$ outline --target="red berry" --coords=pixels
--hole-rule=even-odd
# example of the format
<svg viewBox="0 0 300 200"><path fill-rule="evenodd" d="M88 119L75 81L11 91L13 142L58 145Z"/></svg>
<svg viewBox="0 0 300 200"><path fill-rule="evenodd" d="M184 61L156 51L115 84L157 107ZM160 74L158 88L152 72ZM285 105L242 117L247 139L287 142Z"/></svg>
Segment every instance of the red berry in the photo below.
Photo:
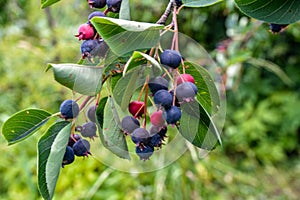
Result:
<svg viewBox="0 0 300 200"><path fill-rule="evenodd" d="M164 126L165 122L165 120L164 120L162 115L163 113L163 111L162 110L158 110L160 111L153 112L151 116L150 117L151 124L157 127L160 127Z"/></svg>
<svg viewBox="0 0 300 200"><path fill-rule="evenodd" d="M193 76L189 74L181 74L181 75L177 77L177 80L176 78L177 85L179 85L184 82L190 82L195 84L195 81Z"/></svg>
<svg viewBox="0 0 300 200"><path fill-rule="evenodd" d="M129 105L129 111L134 117L138 118L142 116L144 112L145 103L140 101L132 101Z"/></svg>
<svg viewBox="0 0 300 200"><path fill-rule="evenodd" d="M86 40L93 39L95 35L95 33L94 29L91 24L84 24L80 25L80 26L78 30L78 34L74 36L77 37L78 37L79 40Z"/></svg>

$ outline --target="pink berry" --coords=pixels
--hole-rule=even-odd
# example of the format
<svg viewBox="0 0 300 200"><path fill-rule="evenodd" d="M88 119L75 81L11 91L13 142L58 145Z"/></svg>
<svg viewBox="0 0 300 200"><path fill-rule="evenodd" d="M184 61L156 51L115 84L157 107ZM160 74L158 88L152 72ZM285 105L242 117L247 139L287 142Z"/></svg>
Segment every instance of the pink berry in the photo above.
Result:
<svg viewBox="0 0 300 200"><path fill-rule="evenodd" d="M195 81L193 76L189 74L181 74L181 75L177 77L177 80L176 78L177 85L179 85L184 82L190 82L195 84Z"/></svg>
<svg viewBox="0 0 300 200"><path fill-rule="evenodd" d="M158 110L160 111L153 112L151 116L150 117L151 124L157 127L160 127L164 126L165 122L165 120L164 120L162 115L163 113L163 111L162 110Z"/></svg>
<svg viewBox="0 0 300 200"><path fill-rule="evenodd" d="M95 32L93 27L91 26L93 25L87 24L84 24L80 25L80 26L78 30L78 34L74 36L77 37L78 37L79 40L86 40L93 39L95 35Z"/></svg>
<svg viewBox="0 0 300 200"><path fill-rule="evenodd" d="M129 105L129 111L134 117L138 118L142 116L144 112L145 103L140 101L132 101Z"/></svg>

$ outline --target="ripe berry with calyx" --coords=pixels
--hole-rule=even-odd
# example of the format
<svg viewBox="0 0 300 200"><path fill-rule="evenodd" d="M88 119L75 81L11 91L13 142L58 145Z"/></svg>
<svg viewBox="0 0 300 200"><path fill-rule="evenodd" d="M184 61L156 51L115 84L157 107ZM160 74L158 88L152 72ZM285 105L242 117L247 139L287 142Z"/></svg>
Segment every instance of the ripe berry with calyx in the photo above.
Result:
<svg viewBox="0 0 300 200"><path fill-rule="evenodd" d="M165 65L174 69L178 68L181 62L182 58L181 54L178 52L174 50L166 50L162 52L160 56L160 60L161 64Z"/></svg>
<svg viewBox="0 0 300 200"><path fill-rule="evenodd" d="M73 147L74 144L80 139L81 139L81 136L78 134L71 134L69 138L68 146Z"/></svg>
<svg viewBox="0 0 300 200"><path fill-rule="evenodd" d="M126 116L122 119L121 126L125 134L129 134L133 132L136 129L140 127L140 125L139 121L135 118L131 116Z"/></svg>
<svg viewBox="0 0 300 200"><path fill-rule="evenodd" d="M177 85L179 85L184 82L190 82L195 84L195 81L193 76L189 74L181 74L181 75L177 77L176 81Z"/></svg>
<svg viewBox="0 0 300 200"><path fill-rule="evenodd" d="M86 115L90 121L94 122L95 124L96 122L96 105L92 105L94 106L90 106L87 111L86 114Z"/></svg>
<svg viewBox="0 0 300 200"><path fill-rule="evenodd" d="M129 105L128 110L129 108L129 111L134 117L139 118L143 115L145 106L145 103L141 101L132 101Z"/></svg>
<svg viewBox="0 0 300 200"><path fill-rule="evenodd" d="M88 17L88 21L90 24L90 20L94 17L106 17L106 16L103 12L99 11L95 11L91 13L90 13Z"/></svg>
<svg viewBox="0 0 300 200"><path fill-rule="evenodd" d="M106 0L88 0L88 4L90 5L90 8L102 8L106 6Z"/></svg>
<svg viewBox="0 0 300 200"><path fill-rule="evenodd" d="M132 141L138 146L143 146L143 144L145 144L149 141L150 137L150 135L148 131L144 128L138 128L136 129L132 132L131 137Z"/></svg>
<svg viewBox="0 0 300 200"><path fill-rule="evenodd" d="M154 150L155 149L151 146L147 146L140 148L142 147L137 146L136 148L136 152L140 159L141 160L149 160L150 156L153 154Z"/></svg>
<svg viewBox="0 0 300 200"><path fill-rule="evenodd" d="M181 84L176 88L176 96L180 102L183 101L189 102L193 100L196 95L198 91L196 85L190 82L185 82Z"/></svg>
<svg viewBox="0 0 300 200"><path fill-rule="evenodd" d="M81 128L81 131L80 132L83 137L88 137L92 139L95 137L96 137L97 126L96 125L94 122L86 122L88 123L84 123Z"/></svg>
<svg viewBox="0 0 300 200"><path fill-rule="evenodd" d="M77 141L73 146L73 150L75 155L78 156L88 156L88 154L91 154L89 150L90 150L90 144L87 140L83 139L81 139Z"/></svg>
<svg viewBox="0 0 300 200"><path fill-rule="evenodd" d="M173 98L171 94L166 90L160 90L156 92L154 96L154 100L155 104L161 105L162 107L167 108L171 106L173 101Z"/></svg>
<svg viewBox="0 0 300 200"><path fill-rule="evenodd" d="M171 106L170 108L163 113L163 116L167 123L170 124L175 124L181 117L181 110L176 106Z"/></svg>
<svg viewBox="0 0 300 200"><path fill-rule="evenodd" d="M75 35L76 38L77 36L79 40L86 40L93 39L95 35L95 31L93 26L91 24L87 23L85 24L80 25L80 26L78 30L78 34Z"/></svg>
<svg viewBox="0 0 300 200"><path fill-rule="evenodd" d="M74 162L75 158L73 149L69 146L67 146L66 149L63 159L62 164L63 169L65 167L63 166L70 164Z"/></svg>
<svg viewBox="0 0 300 200"><path fill-rule="evenodd" d="M105 56L108 50L108 47L106 43L101 39L94 39L92 40L85 40L81 45L81 49L82 57L83 59L88 58L97 57L95 56L103 57Z"/></svg>
<svg viewBox="0 0 300 200"><path fill-rule="evenodd" d="M120 10L121 5L122 1L123 0L106 0L107 6L109 10L115 13L118 13Z"/></svg>
<svg viewBox="0 0 300 200"><path fill-rule="evenodd" d="M65 100L65 102L64 100L60 106L60 109L61 117L65 119L72 119L77 117L79 113L80 110L78 105L75 101L71 100Z"/></svg>
<svg viewBox="0 0 300 200"><path fill-rule="evenodd" d="M163 138L158 134L154 134L156 135L151 136L149 143L149 146L161 148L161 147L163 143L162 144Z"/></svg>
<svg viewBox="0 0 300 200"><path fill-rule="evenodd" d="M168 81L164 78L160 76L152 78L149 81L148 85L153 95L159 90L163 89L164 90L168 90L168 85L169 85Z"/></svg>

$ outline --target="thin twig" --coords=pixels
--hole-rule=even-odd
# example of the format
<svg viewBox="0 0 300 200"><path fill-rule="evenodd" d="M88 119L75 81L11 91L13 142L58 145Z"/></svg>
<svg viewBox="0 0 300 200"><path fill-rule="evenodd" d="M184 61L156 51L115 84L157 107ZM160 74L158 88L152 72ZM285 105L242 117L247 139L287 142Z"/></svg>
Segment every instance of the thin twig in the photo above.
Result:
<svg viewBox="0 0 300 200"><path fill-rule="evenodd" d="M167 19L171 13L173 3L171 2L173 1L169 1L168 5L165 11L158 21L157 20L156 24L160 24L165 25Z"/></svg>

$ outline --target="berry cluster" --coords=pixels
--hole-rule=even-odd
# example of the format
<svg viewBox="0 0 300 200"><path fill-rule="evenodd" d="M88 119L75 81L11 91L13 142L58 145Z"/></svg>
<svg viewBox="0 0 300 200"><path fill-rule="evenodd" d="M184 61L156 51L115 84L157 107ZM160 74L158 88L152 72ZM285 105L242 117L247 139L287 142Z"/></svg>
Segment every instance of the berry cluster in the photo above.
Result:
<svg viewBox="0 0 300 200"><path fill-rule="evenodd" d="M136 146L136 152L141 160L147 160L153 153L156 148L161 148L164 140L167 136L167 125L171 125L173 126L177 124L181 117L181 113L180 104L184 102L189 102L194 100L198 90L195 84L194 78L189 74L179 74L174 81L173 88L169 89L169 81L162 76L153 77L149 79L147 86L151 92L148 98L152 98L156 108L157 108L150 116L150 121L151 125L147 131L145 122L142 128L140 121L143 115L146 120L147 108L145 101L135 100L130 102L128 108L130 115L123 117L121 124L122 128L125 135L130 135L132 141ZM164 50L160 56L160 62L168 71L174 70L178 73L177 68L181 65L182 57L179 52L172 50Z"/></svg>
<svg viewBox="0 0 300 200"><path fill-rule="evenodd" d="M66 149L62 163L62 168L65 165L71 164L74 160L75 159L75 155L81 157L87 156L92 153L90 153L90 142L82 138L83 137L89 138L93 140L96 135L97 127L95 121L96 123L95 115L96 107L94 106L90 106L86 113L87 118L90 120L82 125L83 126L77 126L75 127L75 131L80 132L81 136L79 134L71 133L69 140L68 145ZM67 120L76 118L78 115L80 110L78 105L75 101L71 100L66 100L61 103L60 108L60 112L61 118Z"/></svg>
<svg viewBox="0 0 300 200"><path fill-rule="evenodd" d="M93 17L105 17L108 12L118 13L120 10L121 2L123 1L119 0L88 0L88 5L89 3L90 8L94 8L98 9L103 8L107 5L107 9L104 12L98 11L91 12L88 18L87 22L79 26L78 31L78 32L75 36L76 38L77 36L79 40L84 40L84 41L81 45L81 50L82 58L84 59L86 58L91 59L94 57L99 56L100 58L105 56L106 53L108 49L108 47L104 41L101 37L97 32L95 28L90 21Z"/></svg>

